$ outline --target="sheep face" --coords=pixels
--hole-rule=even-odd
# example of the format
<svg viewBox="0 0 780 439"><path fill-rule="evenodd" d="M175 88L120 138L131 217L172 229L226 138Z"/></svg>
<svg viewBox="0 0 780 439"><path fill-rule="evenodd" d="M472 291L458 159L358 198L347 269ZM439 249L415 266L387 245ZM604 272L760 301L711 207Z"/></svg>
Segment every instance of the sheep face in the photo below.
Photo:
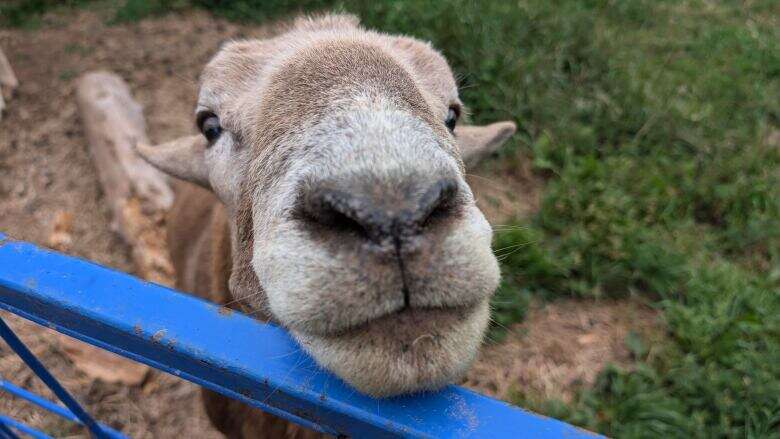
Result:
<svg viewBox="0 0 780 439"><path fill-rule="evenodd" d="M140 149L149 161L167 172L211 188L227 208L231 221L233 256L230 293L261 317L285 326L318 363L364 393L379 397L437 388L460 378L476 355L489 319L488 301L499 281L499 268L490 246L492 232L464 179L464 163L497 146L515 130L510 122L481 127L455 126L462 107L453 76L444 58L427 44L409 38L390 36L361 29L352 17L330 16L314 20L303 20L271 39L233 42L224 46L204 70L196 115L202 134L185 138L160 147Z"/></svg>

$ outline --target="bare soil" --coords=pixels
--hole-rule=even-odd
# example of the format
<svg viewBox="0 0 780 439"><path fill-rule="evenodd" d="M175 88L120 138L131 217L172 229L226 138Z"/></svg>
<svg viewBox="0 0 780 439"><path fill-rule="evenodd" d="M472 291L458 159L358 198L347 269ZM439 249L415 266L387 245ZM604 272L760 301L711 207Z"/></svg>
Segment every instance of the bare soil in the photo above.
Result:
<svg viewBox="0 0 780 439"><path fill-rule="evenodd" d="M577 389L592 385L597 375L607 364L626 365L631 358L625 340L631 330L646 340L654 340L661 336L658 332L658 313L654 310L633 301L590 301L565 300L534 307L523 322L512 326L508 337L500 343L484 346L476 363L468 373L465 385L482 393L501 399L512 399L518 397L538 401L549 399L570 401Z"/></svg>
<svg viewBox="0 0 780 439"><path fill-rule="evenodd" d="M0 42L21 83L0 124L0 230L12 237L51 247L127 272L133 272L128 249L112 228L110 214L102 194L87 148L74 97L75 79L90 70L112 70L127 80L136 99L144 106L149 136L154 143L194 131L192 118L198 72L224 40L262 34L262 29L236 25L195 11L109 27L103 10L48 15L39 30L0 30ZM604 364L628 360L623 340L630 328L653 326L654 313L636 304L561 302L531 312L526 322L514 327L505 342L485 348L465 384L503 399L520 390L541 397L569 398L575 386L590 383ZM65 353L66 345L51 331L5 313L0 314L59 379L97 418L135 438L201 438L218 437L203 412L197 387L169 375L153 371L138 385L115 384L85 376ZM483 169L484 176L468 176L480 204L493 224L504 224L514 217L527 215L537 207L540 184L527 166L516 168L493 164ZM83 437L85 432L4 394L0 394L0 412L60 437ZM0 345L0 376L37 393L53 396L5 345Z"/></svg>

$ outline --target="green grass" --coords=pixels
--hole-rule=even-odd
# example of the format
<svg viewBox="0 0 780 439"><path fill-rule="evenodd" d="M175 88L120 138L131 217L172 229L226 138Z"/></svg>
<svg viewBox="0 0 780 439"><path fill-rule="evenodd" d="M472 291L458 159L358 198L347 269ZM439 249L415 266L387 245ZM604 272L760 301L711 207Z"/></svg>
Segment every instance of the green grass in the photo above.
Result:
<svg viewBox="0 0 780 439"><path fill-rule="evenodd" d="M532 160L536 172L548 178L540 211L530 219L516 221L519 227L496 235L496 248L525 244L503 258L504 281L495 302L496 320L505 325L522 319L529 298L641 298L662 311L665 324L662 340L644 340L634 334L626 341L635 358L629 369L605 368L594 387L581 390L573 402L539 401L517 388L516 403L615 437L780 437L780 146L766 140L780 129L780 2L769 0L745 2L619 0L521 1L409 0L369 2L309 0L297 3L305 11L332 8L358 13L367 26L429 39L443 51L462 80L462 97L471 107L476 123L513 118L521 128L501 159L509 161ZM192 0L170 3L157 0L129 0L118 11L117 20L132 20L192 5L234 20L260 22L296 12L283 0Z"/></svg>
<svg viewBox="0 0 780 439"><path fill-rule="evenodd" d="M39 20L41 15L50 10L58 8L64 9L65 8L80 7L95 0L4 0L0 6L0 27L36 27L40 24Z"/></svg>

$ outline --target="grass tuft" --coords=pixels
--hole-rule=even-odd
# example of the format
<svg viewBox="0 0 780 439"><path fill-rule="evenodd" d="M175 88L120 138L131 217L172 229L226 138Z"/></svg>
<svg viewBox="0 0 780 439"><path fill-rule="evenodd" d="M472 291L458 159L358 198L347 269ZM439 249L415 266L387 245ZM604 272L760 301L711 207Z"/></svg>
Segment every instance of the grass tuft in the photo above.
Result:
<svg viewBox="0 0 780 439"><path fill-rule="evenodd" d="M40 24L39 20L41 15L50 10L57 8L66 8L81 7L96 0L4 0L0 6L0 27L23 27L32 28L36 27Z"/></svg>

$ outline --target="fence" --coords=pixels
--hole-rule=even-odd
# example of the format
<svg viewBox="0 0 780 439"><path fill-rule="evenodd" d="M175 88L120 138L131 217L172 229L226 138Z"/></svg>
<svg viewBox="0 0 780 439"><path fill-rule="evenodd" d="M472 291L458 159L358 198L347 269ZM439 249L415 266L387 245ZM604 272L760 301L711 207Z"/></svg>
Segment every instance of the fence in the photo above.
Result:
<svg viewBox="0 0 780 439"><path fill-rule="evenodd" d="M226 310L216 305L83 260L42 249L28 243L11 240L0 233L0 308L83 341L185 379L309 428L336 436L369 437L592 437L589 433L559 421L540 416L456 386L450 386L439 392L385 399L373 399L356 392L314 363L282 329L270 324L263 324L239 313ZM0 381L1 389L68 419L86 424L96 437L122 437L120 433L94 422L63 389L54 392L67 405L67 409L23 390L7 382ZM0 333L11 336L11 346L49 385L59 386L47 372L23 346L13 346L14 333L0 329ZM48 437L4 416L0 416L0 438L16 437L12 429L37 437Z"/></svg>

